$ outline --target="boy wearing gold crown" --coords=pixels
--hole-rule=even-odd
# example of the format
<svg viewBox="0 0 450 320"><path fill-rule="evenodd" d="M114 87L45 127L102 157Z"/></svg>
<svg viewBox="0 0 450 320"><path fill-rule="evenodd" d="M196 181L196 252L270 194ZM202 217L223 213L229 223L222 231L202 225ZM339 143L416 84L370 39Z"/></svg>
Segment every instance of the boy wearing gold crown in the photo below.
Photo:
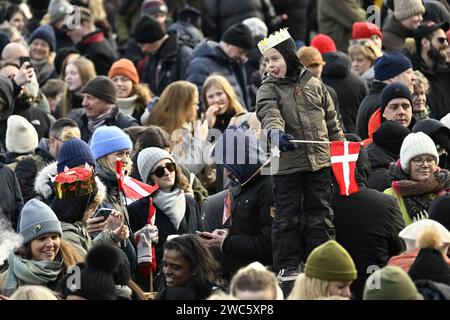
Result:
<svg viewBox="0 0 450 320"><path fill-rule="evenodd" d="M293 281L298 274L299 265L314 248L330 239L334 239L333 211L330 206L331 192L331 169L329 140L346 140L339 124L331 97L320 80L314 77L301 63L297 56L295 43L286 29L282 29L259 42L258 46L264 57L268 72L262 82L257 94L256 110L263 129L267 130L271 143L278 146L281 153L277 172L272 171L274 188L273 188L276 211L272 227L272 241L274 266L278 272L278 279L282 281ZM308 143L296 144L290 141L294 139L322 142L326 143Z"/></svg>

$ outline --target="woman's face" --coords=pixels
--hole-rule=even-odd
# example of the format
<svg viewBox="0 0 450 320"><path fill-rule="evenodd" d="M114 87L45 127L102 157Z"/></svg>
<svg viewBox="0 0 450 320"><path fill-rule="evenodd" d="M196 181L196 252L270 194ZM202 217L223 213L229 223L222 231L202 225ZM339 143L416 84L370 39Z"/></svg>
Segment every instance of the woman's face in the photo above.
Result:
<svg viewBox="0 0 450 320"><path fill-rule="evenodd" d="M123 168L123 170L128 172L128 174L130 173L131 165L132 164L131 157L131 150L129 149L123 149L125 150L118 151L107 155L107 161L111 169L114 168L114 173L115 171L116 165L116 161L119 157L122 162Z"/></svg>
<svg viewBox="0 0 450 320"><path fill-rule="evenodd" d="M167 287L181 287L185 285L193 276L193 271L192 271L188 261L186 260L178 250L169 250L165 249L162 261L163 263L163 271L166 281Z"/></svg>
<svg viewBox="0 0 450 320"><path fill-rule="evenodd" d="M352 281L332 281L329 288L328 295L331 296L340 296L350 298L351 294L350 287Z"/></svg>
<svg viewBox="0 0 450 320"><path fill-rule="evenodd" d="M413 110L413 112L420 112L425 111L426 107L426 101L427 97L426 96L426 92L423 86L421 85L416 85L414 88L414 92L412 96Z"/></svg>
<svg viewBox="0 0 450 320"><path fill-rule="evenodd" d="M60 245L60 236L57 234L47 234L42 236L31 241L31 250L32 260L40 261L44 260L48 260L53 261L57 255L59 251Z"/></svg>
<svg viewBox="0 0 450 320"><path fill-rule="evenodd" d="M174 163L169 159L163 159L156 164L150 176L153 180L153 181L157 183L162 191L169 192L173 186L175 182L175 177L176 173Z"/></svg>
<svg viewBox="0 0 450 320"><path fill-rule="evenodd" d="M45 41L41 39L36 38L31 42L30 47L30 57L35 60L40 61L48 58L50 53L50 48L49 44Z"/></svg>
<svg viewBox="0 0 450 320"><path fill-rule="evenodd" d="M420 182L428 179L433 173L437 171L437 166L436 159L431 155L425 154L414 157L410 162L409 167L409 175L412 180Z"/></svg>
<svg viewBox="0 0 450 320"><path fill-rule="evenodd" d="M9 21L11 25L15 27L21 34L25 23L25 19L24 15L20 12L16 12L11 18L11 20Z"/></svg>
<svg viewBox="0 0 450 320"><path fill-rule="evenodd" d="M126 98L130 96L133 88L133 83L130 79L125 76L118 75L118 76L113 77L112 80L116 89L118 99L119 98Z"/></svg>
<svg viewBox="0 0 450 320"><path fill-rule="evenodd" d="M352 71L358 75L362 75L366 71L371 68L372 65L372 61L366 57L361 53L356 53L351 57L352 63Z"/></svg>
<svg viewBox="0 0 450 320"><path fill-rule="evenodd" d="M207 90L205 95L208 107L215 105L219 106L219 111L216 113L220 115L224 114L227 110L230 104L230 101L224 90L219 88L216 86L212 86Z"/></svg>
<svg viewBox="0 0 450 320"><path fill-rule="evenodd" d="M80 74L78 69L74 64L70 63L66 66L65 75L65 81L67 85L68 90L71 91L75 91L81 88L82 84L82 82Z"/></svg>

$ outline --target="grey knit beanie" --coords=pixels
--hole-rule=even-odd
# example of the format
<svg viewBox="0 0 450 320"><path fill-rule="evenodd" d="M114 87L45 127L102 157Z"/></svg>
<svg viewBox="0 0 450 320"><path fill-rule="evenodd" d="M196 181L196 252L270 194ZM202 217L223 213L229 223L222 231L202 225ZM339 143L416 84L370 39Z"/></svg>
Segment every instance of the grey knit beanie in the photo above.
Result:
<svg viewBox="0 0 450 320"><path fill-rule="evenodd" d="M416 15L422 14L422 16L425 12L425 8L422 2L422 0L394 0L394 15L397 20L401 21Z"/></svg>
<svg viewBox="0 0 450 320"><path fill-rule="evenodd" d="M163 149L155 147L149 147L151 148L146 148L141 151L138 156L137 163L139 172L143 182L147 182L149 176L153 171L156 164L160 161L164 159L169 159L175 163L175 161L168 151Z"/></svg>
<svg viewBox="0 0 450 320"><path fill-rule="evenodd" d="M20 234L23 238L23 245L27 244L33 240L46 234L57 233L61 238L62 234L61 224L57 217L51 208L41 201L34 199L30 199L22 209L20 216L19 231Z"/></svg>

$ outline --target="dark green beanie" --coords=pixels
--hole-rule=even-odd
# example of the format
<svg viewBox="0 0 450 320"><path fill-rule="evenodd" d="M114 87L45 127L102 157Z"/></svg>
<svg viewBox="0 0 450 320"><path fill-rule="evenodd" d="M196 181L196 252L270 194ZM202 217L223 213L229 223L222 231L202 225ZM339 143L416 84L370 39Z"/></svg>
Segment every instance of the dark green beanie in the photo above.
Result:
<svg viewBox="0 0 450 320"><path fill-rule="evenodd" d="M348 252L337 242L333 240L330 240L325 243L315 248L310 254L307 259L305 269L305 275L312 278L330 281L352 281L356 279L357 273L354 262Z"/></svg>

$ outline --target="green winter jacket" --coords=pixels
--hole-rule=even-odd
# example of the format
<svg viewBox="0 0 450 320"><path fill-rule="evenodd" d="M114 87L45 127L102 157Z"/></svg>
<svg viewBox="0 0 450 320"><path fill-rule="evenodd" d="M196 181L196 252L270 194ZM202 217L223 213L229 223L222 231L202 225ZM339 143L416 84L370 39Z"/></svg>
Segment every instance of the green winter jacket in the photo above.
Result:
<svg viewBox="0 0 450 320"><path fill-rule="evenodd" d="M262 128L268 132L273 129L278 129L292 135L296 140L324 141L335 140L346 140L336 116L336 112L331 97L321 81L313 76L308 70L302 69L296 83L289 78L278 79L270 75L264 79L258 91L256 104L257 116ZM290 174L296 172L307 172L316 171L330 166L330 144L299 143L296 150L288 152L282 152L279 161L279 171L273 174L281 175Z"/></svg>

